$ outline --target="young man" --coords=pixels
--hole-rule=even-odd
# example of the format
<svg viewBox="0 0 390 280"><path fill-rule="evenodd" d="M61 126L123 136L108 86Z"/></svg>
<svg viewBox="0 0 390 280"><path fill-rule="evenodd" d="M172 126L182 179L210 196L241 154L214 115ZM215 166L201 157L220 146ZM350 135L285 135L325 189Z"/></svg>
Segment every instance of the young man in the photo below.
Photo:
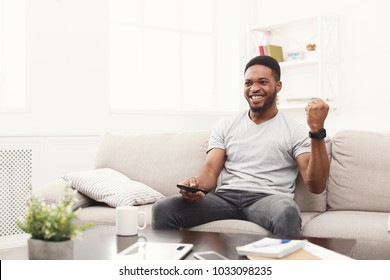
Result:
<svg viewBox="0 0 390 280"><path fill-rule="evenodd" d="M249 61L245 68L244 95L249 105L249 109L235 117L221 122L211 134L205 163L199 175L185 180L180 184L209 191L213 190L217 184L217 179L221 175L221 183L215 191L206 195L200 191L193 193L180 190L181 196L168 197L155 204L153 208L153 228L186 228L217 220L228 219L239 219L251 221L269 230L275 235L283 237L299 237L301 233L301 221L299 209L293 199L296 178L299 170L309 191L317 194L324 191L329 172L329 162L324 141L325 134L324 123L330 107L320 99L312 99L305 108L310 132L302 125L286 117L277 108L276 97L282 86L280 79L280 67L276 60L268 56L258 56Z"/></svg>

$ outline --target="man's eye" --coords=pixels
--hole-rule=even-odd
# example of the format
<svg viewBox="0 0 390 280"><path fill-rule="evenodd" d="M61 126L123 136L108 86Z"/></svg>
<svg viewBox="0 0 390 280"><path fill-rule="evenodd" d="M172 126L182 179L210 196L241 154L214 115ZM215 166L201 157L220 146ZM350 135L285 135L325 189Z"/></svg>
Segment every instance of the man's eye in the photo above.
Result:
<svg viewBox="0 0 390 280"><path fill-rule="evenodd" d="M245 82L244 85L246 86L250 86L252 84L249 82Z"/></svg>

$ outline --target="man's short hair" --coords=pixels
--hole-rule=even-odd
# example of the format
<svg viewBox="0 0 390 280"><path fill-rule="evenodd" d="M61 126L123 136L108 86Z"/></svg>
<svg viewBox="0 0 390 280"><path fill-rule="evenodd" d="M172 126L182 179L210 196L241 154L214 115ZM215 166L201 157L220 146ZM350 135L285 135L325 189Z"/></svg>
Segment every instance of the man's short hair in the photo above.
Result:
<svg viewBox="0 0 390 280"><path fill-rule="evenodd" d="M249 67L256 65L262 65L272 69L272 71L274 78L276 81L276 82L280 81L281 73L280 66L277 60L270 56L257 56L253 58L246 64L244 73L246 72Z"/></svg>

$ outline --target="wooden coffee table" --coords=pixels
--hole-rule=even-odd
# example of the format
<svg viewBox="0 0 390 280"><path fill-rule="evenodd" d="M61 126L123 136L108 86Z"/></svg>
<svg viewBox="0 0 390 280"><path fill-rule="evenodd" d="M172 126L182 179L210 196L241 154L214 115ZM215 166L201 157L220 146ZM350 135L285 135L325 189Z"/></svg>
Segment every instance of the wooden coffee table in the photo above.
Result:
<svg viewBox="0 0 390 280"><path fill-rule="evenodd" d="M141 237L143 241L156 242L189 243L194 244L192 252L187 255L186 259L194 259L192 253L204 251L215 251L232 260L242 259L246 259L246 257L239 256L236 251L236 246L243 245L258 240L264 236L249 234L218 233L212 232L178 231L179 230L153 230L149 225L145 230L139 231L138 236L125 237L116 235L116 230L115 226L104 226L100 225L92 228L86 231L80 240L75 240L74 249L74 259L85 260L104 260L111 259L119 252L125 249L136 242ZM342 254L350 257L356 241L352 239L324 238L304 238L315 244ZM0 259L4 260L9 259L28 259L28 251L27 246L4 250L0 250Z"/></svg>

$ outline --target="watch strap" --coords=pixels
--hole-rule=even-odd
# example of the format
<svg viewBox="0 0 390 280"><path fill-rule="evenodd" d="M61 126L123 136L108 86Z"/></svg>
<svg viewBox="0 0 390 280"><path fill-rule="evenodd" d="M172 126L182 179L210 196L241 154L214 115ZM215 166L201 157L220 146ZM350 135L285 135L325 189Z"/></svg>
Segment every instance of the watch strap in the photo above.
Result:
<svg viewBox="0 0 390 280"><path fill-rule="evenodd" d="M320 140L325 138L326 136L326 130L323 128L318 131L316 132L310 132L309 130L309 136L310 138Z"/></svg>

